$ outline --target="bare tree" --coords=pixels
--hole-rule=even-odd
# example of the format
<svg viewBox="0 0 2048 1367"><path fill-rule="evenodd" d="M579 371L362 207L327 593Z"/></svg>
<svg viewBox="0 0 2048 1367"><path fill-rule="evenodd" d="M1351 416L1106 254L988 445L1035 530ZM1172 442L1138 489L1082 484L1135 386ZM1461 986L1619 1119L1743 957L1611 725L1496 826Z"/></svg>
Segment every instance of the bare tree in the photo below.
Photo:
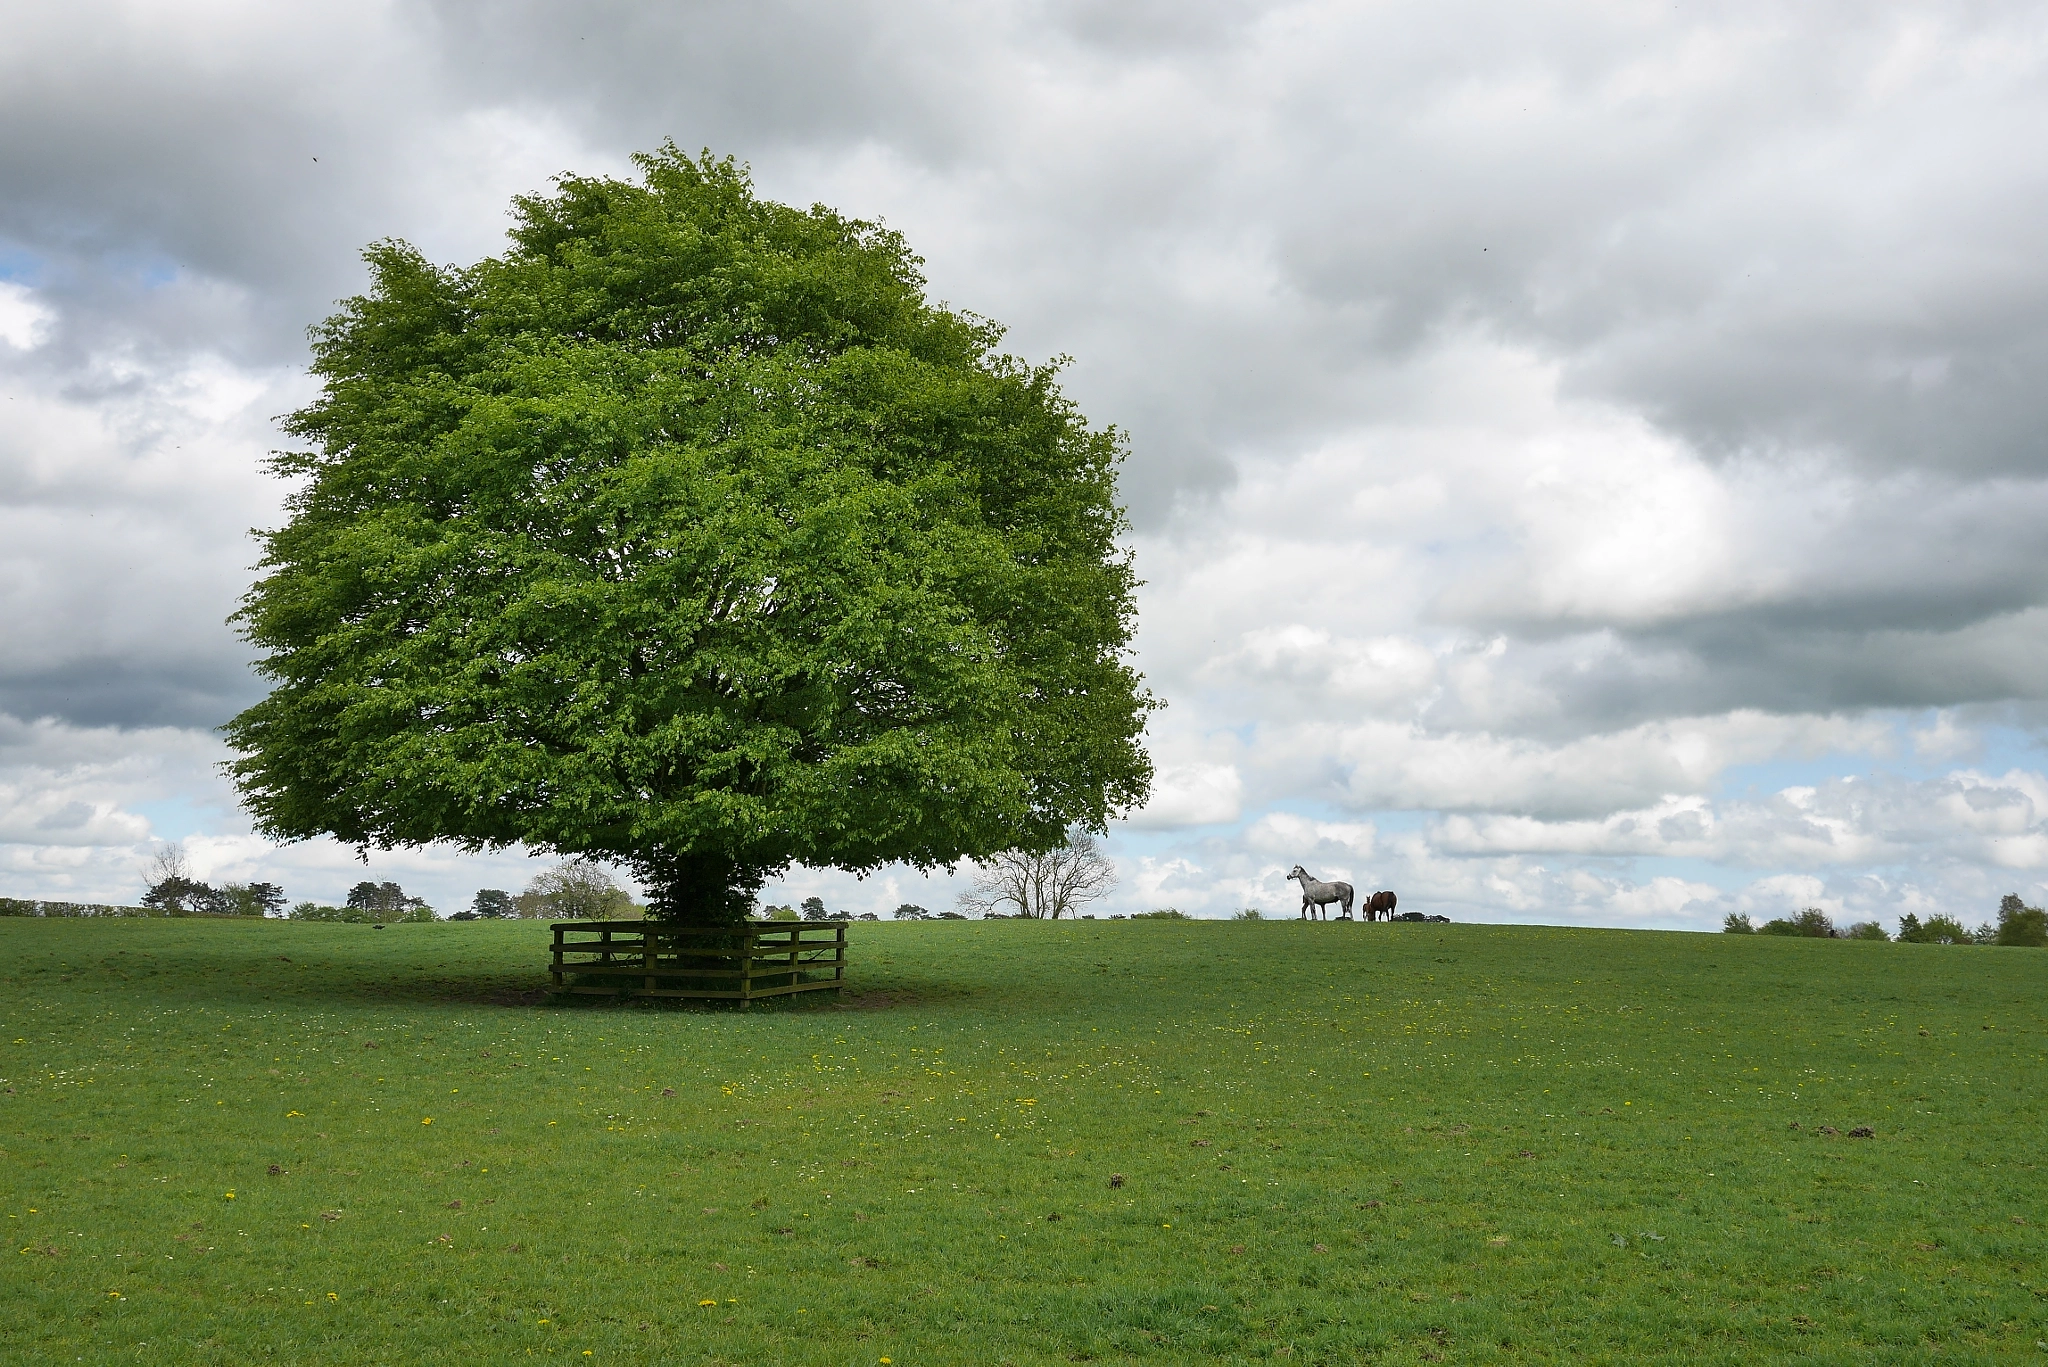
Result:
<svg viewBox="0 0 2048 1367"><path fill-rule="evenodd" d="M1074 915L1082 907L1106 895L1116 884L1115 868L1091 834L1071 831L1063 844L1041 854L1010 850L978 865L974 886L957 899L962 910L986 915L1013 907L1011 914L1036 919L1057 919Z"/></svg>
<svg viewBox="0 0 2048 1367"><path fill-rule="evenodd" d="M622 917L632 906L630 895L617 886L609 874L594 861L577 857L535 875L525 892L512 900L519 916L567 919L601 919Z"/></svg>
<svg viewBox="0 0 2048 1367"><path fill-rule="evenodd" d="M190 879L190 872L185 851L181 843L169 843L158 848L145 869L144 877L151 887L172 879Z"/></svg>
<svg viewBox="0 0 2048 1367"><path fill-rule="evenodd" d="M141 905L168 912L183 913L196 910L212 912L226 910L216 904L217 894L209 885L191 878L183 846L172 842L158 849L144 872L149 885L140 899Z"/></svg>

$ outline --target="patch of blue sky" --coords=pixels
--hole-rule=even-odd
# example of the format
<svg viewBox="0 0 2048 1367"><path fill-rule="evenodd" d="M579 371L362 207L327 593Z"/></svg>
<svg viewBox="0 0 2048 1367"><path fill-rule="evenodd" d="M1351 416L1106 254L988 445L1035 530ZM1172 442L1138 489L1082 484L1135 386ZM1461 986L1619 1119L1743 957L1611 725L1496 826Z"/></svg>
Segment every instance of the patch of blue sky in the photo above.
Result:
<svg viewBox="0 0 2048 1367"><path fill-rule="evenodd" d="M1777 759L1754 764L1732 766L1721 774L1708 796L1718 800L1757 801L1768 800L1786 789L1821 786L1829 782L1846 778L1862 779L1881 771L1902 772L1901 765L1868 755L1829 754L1807 758Z"/></svg>
<svg viewBox="0 0 2048 1367"><path fill-rule="evenodd" d="M42 258L22 248L0 242L0 280L23 285L34 286L42 277L44 265Z"/></svg>
<svg viewBox="0 0 2048 1367"><path fill-rule="evenodd" d="M1976 753L1940 765L1943 772L1956 768L1967 767L1997 774L2013 768L2041 769L2048 766L2048 738L2031 729L2013 725L1994 725L1976 729L1979 743Z"/></svg>
<svg viewBox="0 0 2048 1367"><path fill-rule="evenodd" d="M1923 751L1914 744L1915 735L1929 732L1938 720L1932 711L1899 715L1893 722L1893 742L1883 754L1867 750L1826 752L1810 756L1780 758L1753 764L1731 766L1720 775L1710 795L1719 799L1762 800L1787 788L1814 787L1839 779L1892 775L1919 782L1936 779L1962 768L1996 774L2015 768L2040 768L2048 764L2048 743L2038 732L2019 725L2000 724L1966 727L1972 742L1956 749Z"/></svg>
<svg viewBox="0 0 2048 1367"><path fill-rule="evenodd" d="M218 805L204 804L183 797L172 797L155 801L130 804L130 809L149 821L153 838L171 842L179 842L195 836L214 833L220 828L222 812Z"/></svg>

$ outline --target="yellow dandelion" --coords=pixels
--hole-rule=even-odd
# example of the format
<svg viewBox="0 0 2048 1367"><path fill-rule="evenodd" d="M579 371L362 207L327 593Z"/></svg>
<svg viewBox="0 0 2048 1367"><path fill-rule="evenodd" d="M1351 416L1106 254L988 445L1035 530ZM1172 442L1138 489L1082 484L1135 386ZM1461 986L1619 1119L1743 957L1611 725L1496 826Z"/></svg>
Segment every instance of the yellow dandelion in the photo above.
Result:
<svg viewBox="0 0 2048 1367"><path fill-rule="evenodd" d="M423 1118L421 1123L424 1125L431 1125L434 1120L430 1117Z"/></svg>
<svg viewBox="0 0 2048 1367"><path fill-rule="evenodd" d="M714 1307L718 1302L714 1299L704 1299L699 1302L700 1307Z"/></svg>
<svg viewBox="0 0 2048 1367"><path fill-rule="evenodd" d="M231 1190L224 1193L224 1199L231 1200L236 1199L236 1193Z"/></svg>

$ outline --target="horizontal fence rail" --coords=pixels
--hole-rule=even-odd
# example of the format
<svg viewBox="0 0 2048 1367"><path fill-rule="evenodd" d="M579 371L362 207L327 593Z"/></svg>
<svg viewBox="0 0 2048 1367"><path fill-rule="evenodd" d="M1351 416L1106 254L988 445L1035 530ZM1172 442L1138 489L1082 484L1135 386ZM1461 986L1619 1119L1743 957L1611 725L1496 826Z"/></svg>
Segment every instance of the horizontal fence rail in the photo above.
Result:
<svg viewBox="0 0 2048 1367"><path fill-rule="evenodd" d="M578 921L555 923L551 974L556 990L577 993L737 1000L744 1004L758 998L843 988L847 945L845 923L745 924L724 928L674 926L658 921Z"/></svg>

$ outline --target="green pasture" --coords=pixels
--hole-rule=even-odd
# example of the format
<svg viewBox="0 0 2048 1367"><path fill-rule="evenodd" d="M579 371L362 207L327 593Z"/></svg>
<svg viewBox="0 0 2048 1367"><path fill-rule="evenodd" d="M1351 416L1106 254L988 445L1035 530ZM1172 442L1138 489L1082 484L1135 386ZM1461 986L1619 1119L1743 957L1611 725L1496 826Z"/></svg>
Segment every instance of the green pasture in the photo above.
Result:
<svg viewBox="0 0 2048 1367"><path fill-rule="evenodd" d="M2048 1359L2048 1186L2037 1166L2048 1129L2048 951L1506 927L1269 923L947 923L855 925L850 991L750 1009L551 1000L543 990L547 928L531 923L401 925L0 920L0 1195L9 1241L0 1361L74 1362L879 1364L1137 1362L1954 1362Z"/></svg>

